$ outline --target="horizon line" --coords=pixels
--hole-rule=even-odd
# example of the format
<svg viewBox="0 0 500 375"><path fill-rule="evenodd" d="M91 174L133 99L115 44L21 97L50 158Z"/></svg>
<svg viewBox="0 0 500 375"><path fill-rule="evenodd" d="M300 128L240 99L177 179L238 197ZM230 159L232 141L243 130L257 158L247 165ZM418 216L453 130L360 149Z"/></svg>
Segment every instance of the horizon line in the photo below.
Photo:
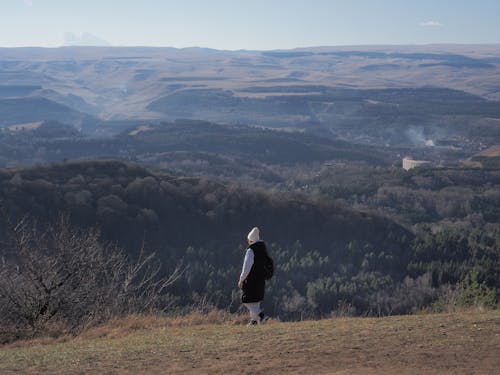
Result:
<svg viewBox="0 0 500 375"><path fill-rule="evenodd" d="M170 45L98 45L70 45L48 46L24 45L26 46L0 46L0 49L42 49L51 50L71 48L78 49L92 48L101 49L137 48L166 49L188 50L189 49L201 49L217 51L242 52L245 51L249 52L256 51L286 51L312 49L327 48L346 48L350 47L355 48L399 47L455 46L500 46L500 42L496 42L492 43L416 43L410 44L398 43L390 44L392 43L362 44L348 44L326 45L318 45L302 46L286 48L254 49L248 49L244 48L236 49L222 49L210 47L192 45L194 46L181 47Z"/></svg>

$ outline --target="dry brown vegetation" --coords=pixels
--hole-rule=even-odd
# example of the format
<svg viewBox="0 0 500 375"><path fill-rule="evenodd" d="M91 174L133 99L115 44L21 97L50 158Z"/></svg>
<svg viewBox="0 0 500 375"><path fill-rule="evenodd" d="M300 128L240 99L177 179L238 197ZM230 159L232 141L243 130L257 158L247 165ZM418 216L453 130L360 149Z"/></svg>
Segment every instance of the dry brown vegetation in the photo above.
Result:
<svg viewBox="0 0 500 375"><path fill-rule="evenodd" d="M55 223L41 228L30 219L22 220L16 224L0 245L0 249L5 248L0 265L0 344L28 338L53 336L60 337L66 334L76 334L87 328L121 317L132 314L157 311L159 305L165 309L169 302L164 300L164 291L182 275L180 266L170 276L160 277L161 264L155 257L154 253L148 254L141 250L139 257L132 262L121 249L110 245L101 245L98 230L77 230L70 227L67 217L61 216Z"/></svg>
<svg viewBox="0 0 500 375"><path fill-rule="evenodd" d="M272 322L266 326L248 327L237 323L241 317L233 318L223 313L185 318L181 320L133 316L129 318L111 322L100 328L94 328L76 339L63 343L32 342L0 348L0 374L25 373L47 373L56 374L77 373L160 374L169 373L224 374L332 374L494 374L500 363L500 313L496 311L469 311L452 314L397 316L386 318L340 318L292 323Z"/></svg>

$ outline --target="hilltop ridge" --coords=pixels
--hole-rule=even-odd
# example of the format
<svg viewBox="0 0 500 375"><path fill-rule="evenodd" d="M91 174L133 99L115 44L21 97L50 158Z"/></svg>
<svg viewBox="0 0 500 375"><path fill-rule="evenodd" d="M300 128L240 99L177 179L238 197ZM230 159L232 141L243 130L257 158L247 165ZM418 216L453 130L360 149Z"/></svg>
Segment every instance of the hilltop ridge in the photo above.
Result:
<svg viewBox="0 0 500 375"><path fill-rule="evenodd" d="M45 372L60 374L71 372L100 373L198 374L202 373L233 374L392 374L494 374L500 364L498 356L500 315L498 311L475 312L471 311L451 314L400 316L381 318L339 318L291 323L273 323L263 326L251 327L227 324L211 324L170 326L161 321L156 323L142 319L150 328L141 325L141 319L123 323L121 331L119 322L65 343L37 342L0 347L0 372L7 374L22 372L26 374Z"/></svg>

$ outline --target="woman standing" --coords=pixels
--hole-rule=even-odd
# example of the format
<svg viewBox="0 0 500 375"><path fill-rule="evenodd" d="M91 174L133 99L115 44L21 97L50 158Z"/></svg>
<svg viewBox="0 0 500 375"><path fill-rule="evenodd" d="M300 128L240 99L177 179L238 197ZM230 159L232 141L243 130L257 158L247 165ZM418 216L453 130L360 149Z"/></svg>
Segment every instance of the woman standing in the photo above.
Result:
<svg viewBox="0 0 500 375"><path fill-rule="evenodd" d="M242 291L242 303L248 308L250 315L250 321L248 325L264 324L269 318L262 311L260 305L264 298L265 288L265 264L268 257L266 246L264 242L260 240L259 228L255 227L249 233L247 237L249 246L247 248L241 273L238 284L238 286Z"/></svg>

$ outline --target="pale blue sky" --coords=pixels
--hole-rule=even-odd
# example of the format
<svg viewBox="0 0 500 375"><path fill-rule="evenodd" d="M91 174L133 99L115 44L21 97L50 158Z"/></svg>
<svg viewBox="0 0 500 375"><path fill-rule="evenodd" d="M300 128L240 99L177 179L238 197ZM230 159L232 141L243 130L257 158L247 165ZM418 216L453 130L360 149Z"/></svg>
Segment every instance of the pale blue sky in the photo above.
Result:
<svg viewBox="0 0 500 375"><path fill-rule="evenodd" d="M76 34L90 33L114 45L131 46L137 45L182 47L197 46L221 49L284 49L307 46L386 44L473 43L500 43L500 0L176 0L0 0L0 47L31 46L58 46L64 44L64 33L69 32Z"/></svg>

